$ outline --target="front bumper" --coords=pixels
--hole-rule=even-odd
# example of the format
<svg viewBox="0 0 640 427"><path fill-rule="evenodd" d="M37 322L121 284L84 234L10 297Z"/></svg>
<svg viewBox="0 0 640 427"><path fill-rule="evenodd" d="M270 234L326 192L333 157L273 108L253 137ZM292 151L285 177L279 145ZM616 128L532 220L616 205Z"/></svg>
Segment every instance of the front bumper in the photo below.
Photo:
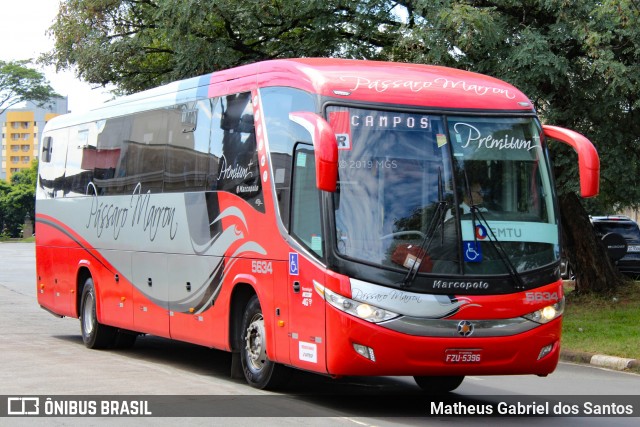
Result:
<svg viewBox="0 0 640 427"><path fill-rule="evenodd" d="M396 331L349 316L327 305L327 344L327 366L329 374L338 376L347 375L383 376L392 375L426 376L431 375L502 375L525 374L546 375L554 371L559 359L561 328L561 317L550 322L514 335L483 337L448 337L418 336ZM481 361L470 363L446 363L446 354L451 351L468 350L481 355ZM373 350L374 360L368 359L357 353L354 348L355 343ZM551 345L551 350L543 357L539 359L541 349Z"/></svg>

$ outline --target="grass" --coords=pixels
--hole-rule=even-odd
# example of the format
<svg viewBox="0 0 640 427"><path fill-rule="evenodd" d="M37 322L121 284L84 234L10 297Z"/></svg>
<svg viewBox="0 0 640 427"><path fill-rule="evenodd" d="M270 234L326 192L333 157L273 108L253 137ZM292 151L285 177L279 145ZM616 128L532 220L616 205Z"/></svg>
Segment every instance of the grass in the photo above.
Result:
<svg viewBox="0 0 640 427"><path fill-rule="evenodd" d="M575 293L572 282L565 282L565 291L567 299L563 323L562 349L567 350L608 355L636 359L640 359L640 282L631 282L628 286L620 287L614 294L605 296L597 295L580 295Z"/></svg>
<svg viewBox="0 0 640 427"><path fill-rule="evenodd" d="M0 242L5 243L30 243L35 242L35 238L36 237L32 236L31 237L23 238L1 238L0 236Z"/></svg>

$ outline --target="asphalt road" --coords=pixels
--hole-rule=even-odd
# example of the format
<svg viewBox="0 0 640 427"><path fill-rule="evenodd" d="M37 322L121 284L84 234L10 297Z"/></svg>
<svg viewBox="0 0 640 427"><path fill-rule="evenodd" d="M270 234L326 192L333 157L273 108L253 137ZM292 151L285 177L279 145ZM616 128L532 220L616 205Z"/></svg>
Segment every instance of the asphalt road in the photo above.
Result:
<svg viewBox="0 0 640 427"><path fill-rule="evenodd" d="M210 425L212 420L204 417L182 417L194 415L216 417L215 422L222 425L319 425L358 426L437 425L454 422L460 425L495 424L498 419L474 416L450 418L443 415L442 410L479 410L493 404L494 415L498 404L508 411L536 402L529 410L538 417L500 417L499 424L518 425L523 422L534 425L637 425L640 414L640 376L632 374L573 364L561 363L555 373L546 378L522 376L469 377L438 409L420 391L411 378L396 377L332 379L296 371L293 382L279 394L249 388L243 381L229 378L230 358L227 353L150 336L140 337L133 349L114 351L95 351L86 349L81 340L78 320L53 316L37 306L33 244L0 243L0 399L5 400L10 396L37 396L91 401L114 397L151 400L156 415L174 415L180 418L162 417L113 418L24 417L0 418L0 425L121 425L173 425L177 421L194 425ZM557 411L553 408L561 403L568 412L574 404L583 412L585 402L591 402L596 410L632 409L635 417L551 417ZM1 411L5 402L0 400L0 416L7 415Z"/></svg>

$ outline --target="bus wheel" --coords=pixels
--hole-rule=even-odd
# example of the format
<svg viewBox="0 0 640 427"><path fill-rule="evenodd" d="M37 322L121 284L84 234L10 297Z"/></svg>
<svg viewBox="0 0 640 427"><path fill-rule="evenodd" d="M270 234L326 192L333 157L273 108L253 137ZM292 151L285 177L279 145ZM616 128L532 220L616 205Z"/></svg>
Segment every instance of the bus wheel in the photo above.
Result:
<svg viewBox="0 0 640 427"><path fill-rule="evenodd" d="M242 347L240 353L242 369L247 382L253 387L260 389L273 389L283 385L289 379L290 373L289 369L268 359L266 352L266 338L264 320L259 301L255 294L249 301L246 307L243 315L241 331L241 339Z"/></svg>
<svg viewBox="0 0 640 427"><path fill-rule="evenodd" d="M90 277L86 279L83 289L81 300L80 322L83 341L87 348L96 349L103 349L109 347L113 342L116 332L115 328L105 325L99 323L96 316L96 299L94 286L92 278Z"/></svg>
<svg viewBox="0 0 640 427"><path fill-rule="evenodd" d="M464 376L414 376L414 380L425 393L436 395L452 391L456 389L464 381Z"/></svg>

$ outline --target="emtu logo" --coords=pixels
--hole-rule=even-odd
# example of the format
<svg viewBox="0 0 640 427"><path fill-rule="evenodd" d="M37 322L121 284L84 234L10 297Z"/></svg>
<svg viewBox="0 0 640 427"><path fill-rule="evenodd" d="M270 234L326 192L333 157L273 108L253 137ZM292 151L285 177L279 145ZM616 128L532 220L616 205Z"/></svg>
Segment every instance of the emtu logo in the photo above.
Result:
<svg viewBox="0 0 640 427"><path fill-rule="evenodd" d="M475 235L476 239L481 240L483 240L487 238L488 234L487 229L481 224L477 224L475 228Z"/></svg>
<svg viewBox="0 0 640 427"><path fill-rule="evenodd" d="M7 397L7 415L39 415L39 397Z"/></svg>

